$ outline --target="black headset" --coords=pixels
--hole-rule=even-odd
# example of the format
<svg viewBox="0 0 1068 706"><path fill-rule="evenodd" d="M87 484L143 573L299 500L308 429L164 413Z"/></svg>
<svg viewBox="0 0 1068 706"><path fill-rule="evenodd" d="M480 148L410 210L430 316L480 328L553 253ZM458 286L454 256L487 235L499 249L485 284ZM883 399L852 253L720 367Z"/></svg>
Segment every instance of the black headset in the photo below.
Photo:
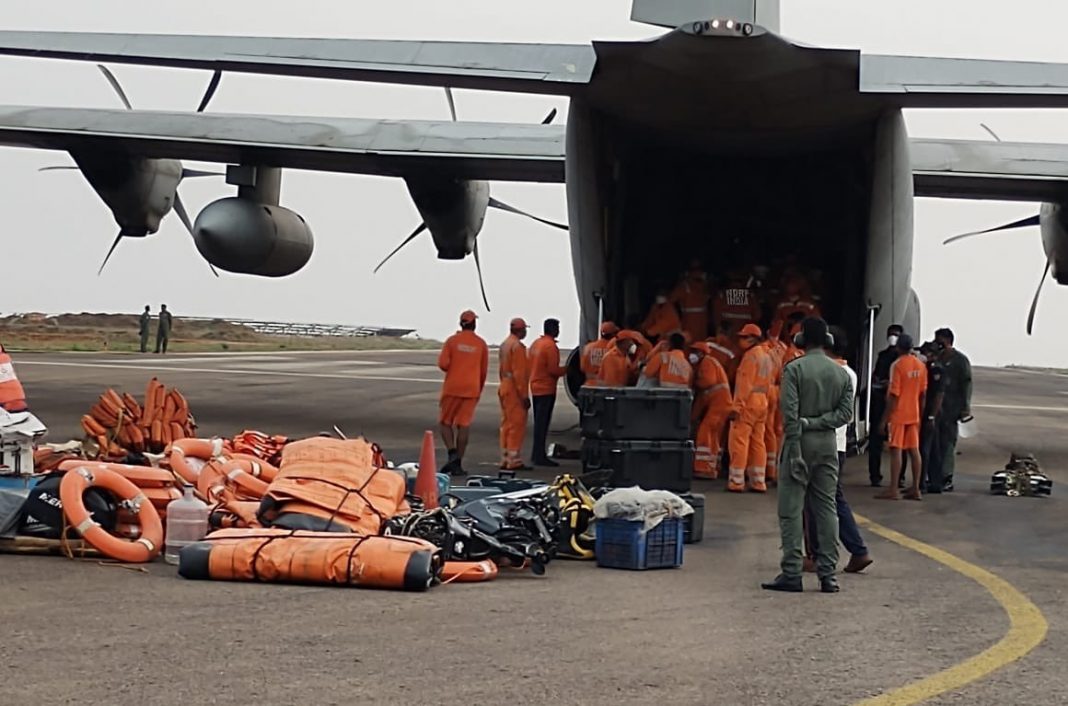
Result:
<svg viewBox="0 0 1068 706"><path fill-rule="evenodd" d="M793 338L794 345L798 348L806 348L806 343L803 332L798 332ZM835 339L828 329L826 336L824 345L828 348L833 348L835 344Z"/></svg>

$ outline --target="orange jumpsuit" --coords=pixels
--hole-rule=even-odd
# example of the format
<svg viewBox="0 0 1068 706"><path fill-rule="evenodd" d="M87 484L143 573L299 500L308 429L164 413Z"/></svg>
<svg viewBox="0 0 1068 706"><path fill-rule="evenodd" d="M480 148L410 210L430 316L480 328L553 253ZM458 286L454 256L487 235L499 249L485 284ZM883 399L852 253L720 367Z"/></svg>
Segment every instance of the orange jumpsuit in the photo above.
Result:
<svg viewBox="0 0 1068 706"><path fill-rule="evenodd" d="M781 447L782 431L782 419L780 405L780 396L781 374L784 356L786 352L786 345L776 338L769 338L763 344L772 362L773 369L771 382L768 395L768 411L765 424L765 444L767 456L766 481L778 483L778 457Z"/></svg>
<svg viewBox="0 0 1068 706"><path fill-rule="evenodd" d="M446 374L441 393L439 422L446 426L469 427L486 381L488 370L488 348L484 340L472 331L461 330L446 341L439 355L438 366Z"/></svg>
<svg viewBox="0 0 1068 706"><path fill-rule="evenodd" d="M729 384L725 370L713 356L707 354L697 366L695 377L696 397L695 408L700 409L700 418L697 428L695 442L696 450L694 468L694 477L714 479L718 477L721 452L722 431L726 424L731 405L731 394Z"/></svg>
<svg viewBox="0 0 1068 706"><path fill-rule="evenodd" d="M633 361L614 345L605 354L603 358L600 373L600 384L604 387L626 387L633 384L633 377L636 367Z"/></svg>
<svg viewBox="0 0 1068 706"><path fill-rule="evenodd" d="M663 303L654 303L642 326L643 331L650 337L664 337L672 333L683 330L681 320L674 305L670 301Z"/></svg>
<svg viewBox="0 0 1068 706"><path fill-rule="evenodd" d="M529 365L526 347L518 337L512 334L502 343L499 350L499 372L500 384L498 392L502 415L500 430L501 469L512 470L523 467L520 453L524 440L528 417L529 399Z"/></svg>
<svg viewBox="0 0 1068 706"><path fill-rule="evenodd" d="M681 327L695 342L707 338L709 326L708 306L710 297L704 275L699 272L690 272L676 287L669 298L672 303L676 305L681 313Z"/></svg>
<svg viewBox="0 0 1068 706"><path fill-rule="evenodd" d="M737 286L731 287L729 286L718 293L714 301L714 316L717 329L725 323L729 324L732 331L737 331L747 323L759 321L761 314L760 307L754 291L748 288Z"/></svg>
<svg viewBox="0 0 1068 706"><path fill-rule="evenodd" d="M764 439L768 404L768 395L773 374L773 361L763 346L757 344L744 353L737 375L732 410L739 415L732 423L729 438L730 463L728 490L736 492L744 492L747 474L751 489L760 492L766 492L765 476L767 455Z"/></svg>
<svg viewBox="0 0 1068 706"><path fill-rule="evenodd" d="M735 342L731 340L729 336L718 336L713 340L708 341L709 350L709 354L717 360L724 369L727 375L729 382L733 386L739 364L741 357L740 352L737 348Z"/></svg>
<svg viewBox="0 0 1068 706"><path fill-rule="evenodd" d="M584 386L595 387L600 385L599 377L603 358L607 351L614 345L613 341L603 338L587 343L583 349L580 361L580 367L585 376Z"/></svg>
<svg viewBox="0 0 1068 706"><path fill-rule="evenodd" d="M694 371L684 352L680 350L672 350L653 355L645 367L643 373L646 377L658 379L660 387L682 389L688 389L692 386Z"/></svg>

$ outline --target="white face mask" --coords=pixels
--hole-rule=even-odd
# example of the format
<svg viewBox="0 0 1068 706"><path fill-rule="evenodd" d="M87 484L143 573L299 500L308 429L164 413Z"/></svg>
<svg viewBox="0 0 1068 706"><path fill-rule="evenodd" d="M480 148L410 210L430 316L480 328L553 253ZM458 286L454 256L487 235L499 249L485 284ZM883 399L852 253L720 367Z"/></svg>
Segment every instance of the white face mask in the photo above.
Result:
<svg viewBox="0 0 1068 706"><path fill-rule="evenodd" d="M659 304L663 304L667 303L667 298L664 296L657 296L656 299L656 303Z"/></svg>
<svg viewBox="0 0 1068 706"><path fill-rule="evenodd" d="M887 337L887 342L890 347L896 346L899 339L897 335L892 334Z"/></svg>
<svg viewBox="0 0 1068 706"><path fill-rule="evenodd" d="M637 344L631 344L628 350L628 354L632 356L636 354L638 349Z"/></svg>
<svg viewBox="0 0 1068 706"><path fill-rule="evenodd" d="M696 354L690 354L689 357L689 362L693 365L697 365L699 361L699 356Z"/></svg>

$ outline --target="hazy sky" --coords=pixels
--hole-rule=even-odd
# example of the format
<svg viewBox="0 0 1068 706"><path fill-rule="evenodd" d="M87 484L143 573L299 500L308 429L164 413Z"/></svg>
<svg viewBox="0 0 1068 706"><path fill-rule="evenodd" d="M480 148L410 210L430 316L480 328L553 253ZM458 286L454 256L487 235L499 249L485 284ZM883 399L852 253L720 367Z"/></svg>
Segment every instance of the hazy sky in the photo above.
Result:
<svg viewBox="0 0 1068 706"><path fill-rule="evenodd" d="M0 311L133 311L165 301L175 313L415 327L425 336L441 337L453 330L459 310L481 307L473 262L438 262L428 236L410 246L374 277L372 267L420 221L402 180L290 171L283 178L282 204L305 215L316 235L316 250L308 267L290 278L272 280L226 274L216 281L173 213L154 237L123 242L100 278L94 274L117 229L108 210L77 172L36 172L40 166L72 163L65 153L0 148L3 266ZM0 28L21 29L374 38L569 42L654 36L657 29L628 22L630 0L542 0L536 3L463 0L362 0L344 5L333 0L185 0L164 5L113 0L41 0L35 3L5 3ZM1027 309L1045 262L1036 228L944 248L943 237L1035 214L1038 205L918 199L913 283L923 302L924 336L941 324L956 328L959 346L977 362L1064 365L1068 336L1059 325L1068 309L1068 291L1048 282L1033 338L1023 333ZM807 44L860 48L867 52L1068 62L1068 4L1032 0L1010 3L981 0L783 0L783 34ZM508 319L519 314L535 321L553 314L563 320L563 343L573 344L578 311L566 234L513 215L490 211L481 237L483 262L493 312L482 316L480 330L491 340L503 339ZM447 120L447 104L440 89L227 74L211 111ZM120 103L92 64L0 58L0 104L118 108ZM1004 140L1068 142L1065 111L912 111L906 115L912 136L989 139L978 123L987 122ZM136 108L193 110L210 75L206 72L121 66L114 69ZM457 91L460 119L535 123L554 105L566 116L566 101L559 98ZM567 219L562 185L493 184L495 196L550 219ZM193 212L233 191L219 180L203 179L184 183L181 194Z"/></svg>

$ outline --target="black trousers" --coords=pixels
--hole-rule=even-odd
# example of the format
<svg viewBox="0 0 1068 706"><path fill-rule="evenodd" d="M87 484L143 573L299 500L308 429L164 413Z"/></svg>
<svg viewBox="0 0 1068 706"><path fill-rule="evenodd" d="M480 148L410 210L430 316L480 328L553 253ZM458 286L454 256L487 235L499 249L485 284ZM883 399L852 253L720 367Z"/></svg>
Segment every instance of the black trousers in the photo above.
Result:
<svg viewBox="0 0 1068 706"><path fill-rule="evenodd" d="M943 475L942 471L943 463L942 455L943 451L940 440L939 428L936 422L926 422L921 431L921 453L923 465L923 472L926 487L936 487L940 490L943 483Z"/></svg>
<svg viewBox="0 0 1068 706"><path fill-rule="evenodd" d="M556 394L551 395L537 395L532 397L533 421L534 419L533 435L532 458L534 462L540 462L548 459L546 452L547 437L555 404Z"/></svg>
<svg viewBox="0 0 1068 706"><path fill-rule="evenodd" d="M885 412L886 404L885 392L874 389L871 393L871 406L869 424L872 431L868 443L868 466L869 478L872 485L876 485L882 482L881 463L884 446L887 440L878 426Z"/></svg>

